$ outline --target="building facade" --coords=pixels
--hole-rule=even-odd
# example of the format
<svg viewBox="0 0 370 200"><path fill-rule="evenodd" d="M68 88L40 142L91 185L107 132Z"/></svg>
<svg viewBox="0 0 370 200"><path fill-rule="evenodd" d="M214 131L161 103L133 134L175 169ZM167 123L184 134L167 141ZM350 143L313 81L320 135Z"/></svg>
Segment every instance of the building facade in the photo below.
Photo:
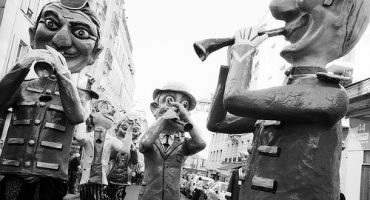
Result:
<svg viewBox="0 0 370 200"><path fill-rule="evenodd" d="M133 100L135 88L135 71L134 64L132 60L132 45L130 35L126 21L124 0L89 0L90 5L98 14L99 19L101 23L101 41L105 48L94 65L86 69L86 72L80 72L89 74L96 79L93 89L98 92L102 99L109 100L115 107L119 115L129 111L133 108L134 102Z"/></svg>

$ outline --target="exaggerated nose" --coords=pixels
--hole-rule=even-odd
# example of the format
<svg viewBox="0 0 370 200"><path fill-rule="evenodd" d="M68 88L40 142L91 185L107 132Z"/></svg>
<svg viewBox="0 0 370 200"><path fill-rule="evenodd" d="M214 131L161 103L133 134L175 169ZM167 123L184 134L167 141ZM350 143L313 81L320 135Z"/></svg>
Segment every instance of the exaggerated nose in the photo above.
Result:
<svg viewBox="0 0 370 200"><path fill-rule="evenodd" d="M61 48L70 47L72 44L71 36L69 30L68 26L66 25L64 25L54 36L52 40L53 44L55 45L57 49Z"/></svg>
<svg viewBox="0 0 370 200"><path fill-rule="evenodd" d="M286 21L284 22L289 22L292 20L296 18L300 11L298 5L297 6L297 1L303 1L301 0L272 0L270 4L270 10L272 14L276 19Z"/></svg>

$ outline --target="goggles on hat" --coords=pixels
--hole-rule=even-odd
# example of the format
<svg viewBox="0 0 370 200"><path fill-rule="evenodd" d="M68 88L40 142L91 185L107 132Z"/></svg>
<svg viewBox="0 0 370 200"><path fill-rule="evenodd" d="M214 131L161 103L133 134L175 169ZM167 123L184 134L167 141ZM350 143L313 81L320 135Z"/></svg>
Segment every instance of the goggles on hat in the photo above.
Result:
<svg viewBox="0 0 370 200"><path fill-rule="evenodd" d="M59 0L60 4L64 7L68 9L74 10L78 10L82 8L87 5L88 5L88 1L86 0Z"/></svg>

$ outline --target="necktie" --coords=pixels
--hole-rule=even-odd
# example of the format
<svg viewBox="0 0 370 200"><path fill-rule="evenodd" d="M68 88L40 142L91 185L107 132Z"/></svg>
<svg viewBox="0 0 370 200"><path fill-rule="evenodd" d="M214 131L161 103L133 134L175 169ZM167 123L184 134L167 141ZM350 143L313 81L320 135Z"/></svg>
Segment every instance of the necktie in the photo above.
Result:
<svg viewBox="0 0 370 200"><path fill-rule="evenodd" d="M169 146L170 146L169 141L169 139L170 135L165 135L166 137L166 141L167 142L163 143L163 145L165 149L166 151Z"/></svg>

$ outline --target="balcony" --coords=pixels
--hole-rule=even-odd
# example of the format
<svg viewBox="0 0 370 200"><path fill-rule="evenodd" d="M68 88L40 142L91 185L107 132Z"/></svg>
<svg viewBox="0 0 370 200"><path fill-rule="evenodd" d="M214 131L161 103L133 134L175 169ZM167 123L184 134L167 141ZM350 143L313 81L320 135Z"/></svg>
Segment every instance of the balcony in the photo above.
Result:
<svg viewBox="0 0 370 200"><path fill-rule="evenodd" d="M350 100L349 105L348 111L346 117L356 117L369 118L370 120L370 78L368 78L361 81L352 84L345 87L347 91Z"/></svg>

